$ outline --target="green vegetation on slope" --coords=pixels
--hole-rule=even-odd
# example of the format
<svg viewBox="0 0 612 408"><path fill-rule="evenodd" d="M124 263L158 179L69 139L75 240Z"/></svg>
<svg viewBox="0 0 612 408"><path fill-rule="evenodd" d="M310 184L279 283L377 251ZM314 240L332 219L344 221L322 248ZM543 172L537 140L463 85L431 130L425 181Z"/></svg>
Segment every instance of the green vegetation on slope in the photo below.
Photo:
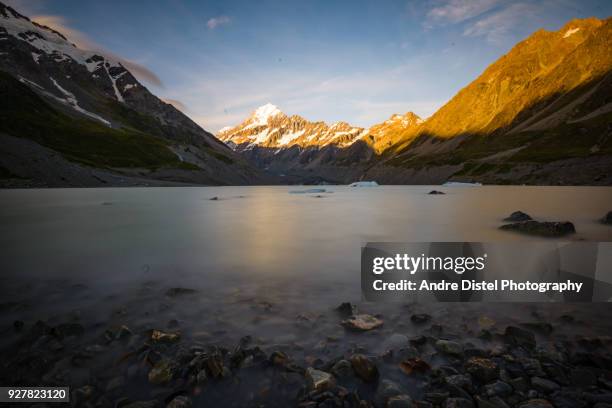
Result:
<svg viewBox="0 0 612 408"><path fill-rule="evenodd" d="M153 168L166 167L194 169L196 166L180 162L175 154L167 147L167 143L162 139L130 128L114 129L93 120L72 117L55 109L25 85L7 73L0 71L0 131L15 136L31 139L42 145L62 153L67 159L96 167L138 167Z"/></svg>

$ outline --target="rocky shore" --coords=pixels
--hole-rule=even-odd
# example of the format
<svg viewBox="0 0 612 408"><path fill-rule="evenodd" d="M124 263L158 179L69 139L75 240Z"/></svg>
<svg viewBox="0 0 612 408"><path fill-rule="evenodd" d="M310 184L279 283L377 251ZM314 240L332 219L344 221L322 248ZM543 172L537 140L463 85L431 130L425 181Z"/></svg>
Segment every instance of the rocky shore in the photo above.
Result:
<svg viewBox="0 0 612 408"><path fill-rule="evenodd" d="M216 332L184 336L178 320L147 330L136 330L127 325L104 327L73 321L54 325L41 321L14 321L10 328L3 328L4 336L15 340L2 346L2 384L71 386L71 407L134 408L210 406L237 407L405 407L486 408L501 407L536 408L612 407L612 337L605 335L590 336L571 314L549 322L534 313L531 321L504 326L484 315L478 318L479 331L461 336L462 323L451 326L430 314L406 312L398 315L371 315L360 310L369 306L345 303L327 314L343 332L334 331L312 348L295 341L270 345L248 334L233 344L218 344ZM317 325L318 318L306 314L296 316L296 329ZM165 294L170 297L191 295L193 291L186 288L172 288ZM559 335L556 328L576 326L576 336Z"/></svg>

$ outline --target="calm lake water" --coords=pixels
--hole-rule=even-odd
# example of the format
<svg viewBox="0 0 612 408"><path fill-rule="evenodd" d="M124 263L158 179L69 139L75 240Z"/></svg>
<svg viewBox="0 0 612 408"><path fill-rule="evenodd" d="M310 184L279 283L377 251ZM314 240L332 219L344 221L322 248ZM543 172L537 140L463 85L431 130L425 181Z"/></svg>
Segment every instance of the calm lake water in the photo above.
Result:
<svg viewBox="0 0 612 408"><path fill-rule="evenodd" d="M590 323L580 326L580 334L612 334L609 304L541 307L532 304L466 305L455 307L447 304L413 305L359 304L362 311L383 316L385 327L374 335L345 333L332 309L345 300L360 304L360 246L370 241L507 241L533 239L498 229L504 217L519 209L539 220L570 220L578 230L569 240L612 241L612 228L598 222L612 207L612 188L588 187L536 187L502 186L471 187L385 186L371 188L325 187L325 194L289 194L309 187L259 187L145 188L14 190L0 191L0 294L1 300L0 325L6 333L14 320L60 322L70 318L81 321L91 331L127 323L134 331L165 327L173 319L185 336L197 340L234 344L242 335L253 335L262 347L287 347L303 359L314 353L333 353L356 342L374 353L384 348L396 332L411 336L416 330L405 316L424 311L433 315L436 324L448 325L448 333L476 338L479 317L486 314L501 323L535 318L550 322L567 312ZM194 294L175 297L165 296L173 286L198 290ZM447 195L426 195L433 188L444 190ZM576 326L558 329L559 333L576 331ZM0 346L12 337L3 335Z"/></svg>

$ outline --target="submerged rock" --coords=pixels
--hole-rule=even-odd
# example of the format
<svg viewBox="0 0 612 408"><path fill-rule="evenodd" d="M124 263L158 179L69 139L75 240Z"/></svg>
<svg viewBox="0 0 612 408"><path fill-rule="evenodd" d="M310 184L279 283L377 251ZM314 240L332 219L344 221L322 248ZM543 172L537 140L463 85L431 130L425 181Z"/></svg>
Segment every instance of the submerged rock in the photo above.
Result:
<svg viewBox="0 0 612 408"><path fill-rule="evenodd" d="M155 329L151 331L151 340L156 343L173 343L179 341L181 336L180 332L166 332L159 330Z"/></svg>
<svg viewBox="0 0 612 408"><path fill-rule="evenodd" d="M532 220L532 217L525 213L521 211L515 211L509 216L505 218L504 217L504 221L515 222L529 221Z"/></svg>
<svg viewBox="0 0 612 408"><path fill-rule="evenodd" d="M548 237L558 237L574 233L576 232L573 224L567 221L563 222L542 222L532 220L526 221L502 225L499 229L518 232L533 235Z"/></svg>
<svg viewBox="0 0 612 408"><path fill-rule="evenodd" d="M435 348L440 352L445 354L457 356L461 355L463 352L463 346L459 343L453 341L445 340L438 340L435 344Z"/></svg>
<svg viewBox="0 0 612 408"><path fill-rule="evenodd" d="M362 354L355 354L350 357L351 365L355 374L365 382L373 382L377 380L379 375L378 369L375 363L369 358Z"/></svg>
<svg viewBox="0 0 612 408"><path fill-rule="evenodd" d="M326 390L332 388L336 384L332 375L326 372L309 367L306 371L305 375L308 385L309 389L319 391Z"/></svg>
<svg viewBox="0 0 612 408"><path fill-rule="evenodd" d="M520 346L531 349L535 348L536 342L535 335L531 332L527 330L514 326L508 326L505 330L504 335L505 341L513 345Z"/></svg>
<svg viewBox="0 0 612 408"><path fill-rule="evenodd" d="M366 314L357 314L359 315L354 315L345 320L341 323L345 328L358 331L366 331L374 329L379 327L383 325L383 320L377 318L373 316Z"/></svg>

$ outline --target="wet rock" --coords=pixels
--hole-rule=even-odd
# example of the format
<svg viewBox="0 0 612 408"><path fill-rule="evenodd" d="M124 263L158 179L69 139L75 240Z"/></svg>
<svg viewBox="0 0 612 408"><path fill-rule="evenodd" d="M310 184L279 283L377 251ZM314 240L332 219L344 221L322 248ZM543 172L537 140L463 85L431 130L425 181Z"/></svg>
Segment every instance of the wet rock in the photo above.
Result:
<svg viewBox="0 0 612 408"><path fill-rule="evenodd" d="M409 341L411 345L416 346L421 346L426 344L427 342L427 337L422 335L417 336L413 337L409 340Z"/></svg>
<svg viewBox="0 0 612 408"><path fill-rule="evenodd" d="M150 400L148 401L138 401L127 404L122 406L121 408L156 408L160 407L160 403L156 400Z"/></svg>
<svg viewBox="0 0 612 408"><path fill-rule="evenodd" d="M543 399L530 399L518 405L518 408L554 408L552 404L548 401Z"/></svg>
<svg viewBox="0 0 612 408"><path fill-rule="evenodd" d="M180 332L165 332L161 330L155 329L151 331L151 335L150 337L153 342L158 343L172 343L176 342L180 340L181 336Z"/></svg>
<svg viewBox="0 0 612 408"><path fill-rule="evenodd" d="M305 376L309 389L319 391L327 390L333 388L335 384L334 379L332 375L326 372L309 367L306 370Z"/></svg>
<svg viewBox="0 0 612 408"><path fill-rule="evenodd" d="M548 237L559 237L575 233L575 228L573 224L567 221L563 222L541 222L532 220L530 221L526 221L502 225L499 229L518 232L526 234Z"/></svg>
<svg viewBox="0 0 612 408"><path fill-rule="evenodd" d="M537 359L531 358L525 358L520 361L524 371L531 376L543 376L544 374L541 363Z"/></svg>
<svg viewBox="0 0 612 408"><path fill-rule="evenodd" d="M216 201L220 199L216 196L212 197L208 200L212 201Z"/></svg>
<svg viewBox="0 0 612 408"><path fill-rule="evenodd" d="M350 362L346 360L343 359L336 362L331 369L332 374L338 378L340 378L349 377L352 373L352 367Z"/></svg>
<svg viewBox="0 0 612 408"><path fill-rule="evenodd" d="M132 336L132 332L127 326L123 325L118 329L118 330L115 336L116 340L123 340L128 338Z"/></svg>
<svg viewBox="0 0 612 408"><path fill-rule="evenodd" d="M525 322L519 324L524 327L535 331L541 334L545 334L548 335L553 332L553 327L550 323L546 322Z"/></svg>
<svg viewBox="0 0 612 408"><path fill-rule="evenodd" d="M190 398L186 396L182 395L178 395L180 396L177 396L173 399L167 404L166 408L191 408L192 406L192 402Z"/></svg>
<svg viewBox="0 0 612 408"><path fill-rule="evenodd" d="M441 191L436 190L432 190L427 194L430 195L444 195L445 193Z"/></svg>
<svg viewBox="0 0 612 408"><path fill-rule="evenodd" d="M500 396L507 396L513 393L513 388L509 384L502 381L496 381L492 383L485 386L485 392L489 397Z"/></svg>
<svg viewBox="0 0 612 408"><path fill-rule="evenodd" d="M597 384L597 377L594 372L588 369L584 368L576 368L571 371L570 375L571 383L578 387L588 387Z"/></svg>
<svg viewBox="0 0 612 408"><path fill-rule="evenodd" d="M415 324L420 324L428 322L430 319L431 321L431 316L427 314L423 313L419 314L413 314L411 317L411 321Z"/></svg>
<svg viewBox="0 0 612 408"><path fill-rule="evenodd" d="M355 314L357 314L357 306L354 305L349 302L342 302L336 309L337 312L346 317L351 316Z"/></svg>
<svg viewBox="0 0 612 408"><path fill-rule="evenodd" d="M504 333L504 338L507 343L517 346L526 347L524 348L532 349L536 347L536 342L535 335L531 332L525 329L520 328L515 326L507 326Z"/></svg>
<svg viewBox="0 0 612 408"><path fill-rule="evenodd" d="M59 325L55 327L50 330L50 334L56 337L61 339L65 337L74 336L80 336L84 334L85 330L81 324L77 323L65 323Z"/></svg>
<svg viewBox="0 0 612 408"><path fill-rule="evenodd" d="M177 367L174 362L168 359L162 359L154 365L154 367L149 371L148 378L149 382L156 385L166 384L172 380L177 369Z"/></svg>
<svg viewBox="0 0 612 408"><path fill-rule="evenodd" d="M23 321L20 320L16 320L13 322L13 326L16 331L18 331L22 330L25 324Z"/></svg>
<svg viewBox="0 0 612 408"><path fill-rule="evenodd" d="M606 214L606 215L601 221L603 224L612 225L612 211L611 211Z"/></svg>
<svg viewBox="0 0 612 408"><path fill-rule="evenodd" d="M528 221L532 220L532 217L525 213L521 211L515 211L509 216L505 218L504 217L504 221L513 222L519 222Z"/></svg>
<svg viewBox="0 0 612 408"><path fill-rule="evenodd" d="M473 387L472 380L466 375L460 374L456 374L445 377L445 382L456 387L462 388L472 393Z"/></svg>
<svg viewBox="0 0 612 408"><path fill-rule="evenodd" d="M407 375L411 375L415 373L419 373L421 374L425 373L431 369L430 365L426 362L419 358L412 358L414 359L409 359L402 361L399 365L400 369Z"/></svg>
<svg viewBox="0 0 612 408"><path fill-rule="evenodd" d="M447 408L474 408L474 405L472 401L468 399L464 398L448 398L445 402L444 407Z"/></svg>
<svg viewBox="0 0 612 408"><path fill-rule="evenodd" d="M363 354L355 354L350 357L351 366L356 375L361 379L366 382L375 382L378 378L379 374L378 369L375 363Z"/></svg>
<svg viewBox="0 0 612 408"><path fill-rule="evenodd" d="M437 340L435 344L435 348L440 352L446 354L456 356L460 356L463 352L463 346L459 343L453 341L445 340Z"/></svg>
<svg viewBox="0 0 612 408"><path fill-rule="evenodd" d="M516 377L518 378L511 379L509 380L509 384L516 390L522 392L528 391L529 385L527 381L524 377Z"/></svg>
<svg viewBox="0 0 612 408"><path fill-rule="evenodd" d="M341 323L344 327L350 330L361 331L367 331L372 330L379 327L383 325L383 321L373 316L366 314L357 314L359 315L354 315L345 320Z"/></svg>
<svg viewBox="0 0 612 408"><path fill-rule="evenodd" d="M108 381L106 388L106 391L109 392L117 390L123 388L125 384L125 381L123 377L119 376L115 377Z"/></svg>
<svg viewBox="0 0 612 408"><path fill-rule="evenodd" d="M74 392L75 398L80 402L88 400L92 397L95 389L93 386L89 385L85 385L76 389Z"/></svg>
<svg viewBox="0 0 612 408"><path fill-rule="evenodd" d="M480 357L471 357L466 363L465 367L467 372L479 380L484 383L488 383L498 378L499 374L499 368L495 362L489 359Z"/></svg>
<svg viewBox="0 0 612 408"><path fill-rule="evenodd" d="M289 357L284 353L280 351L275 351L271 353L269 360L271 364L278 366L285 366L289 361Z"/></svg>
<svg viewBox="0 0 612 408"><path fill-rule="evenodd" d="M197 290L189 288L177 287L173 287L175 288L171 288L166 291L166 296L171 297L171 298L185 295L189 295L197 293Z"/></svg>
<svg viewBox="0 0 612 408"><path fill-rule="evenodd" d="M401 386L394 382L387 379L381 381L378 387L375 397L378 406L386 406L387 403L391 398L406 394L405 390Z"/></svg>
<svg viewBox="0 0 612 408"><path fill-rule="evenodd" d="M414 404L412 399L409 395L405 394L402 394L390 397L387 401L386 408L413 408Z"/></svg>
<svg viewBox="0 0 612 408"><path fill-rule="evenodd" d="M548 394L553 392L559 389L561 387L553 381L544 378L538 377L533 377L531 380L531 384L533 388L544 393Z"/></svg>

